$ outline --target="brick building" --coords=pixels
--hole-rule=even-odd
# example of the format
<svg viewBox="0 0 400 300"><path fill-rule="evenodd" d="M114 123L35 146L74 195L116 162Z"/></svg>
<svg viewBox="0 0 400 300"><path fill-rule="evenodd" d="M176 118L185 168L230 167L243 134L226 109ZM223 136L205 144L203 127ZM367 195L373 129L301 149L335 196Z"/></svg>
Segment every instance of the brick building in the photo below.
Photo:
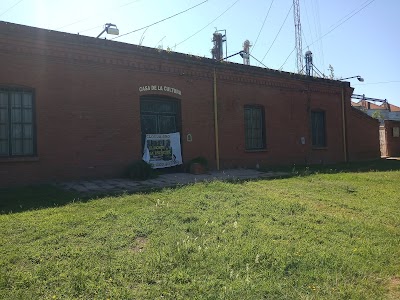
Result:
<svg viewBox="0 0 400 300"><path fill-rule="evenodd" d="M352 106L364 112L369 115L374 117L380 119L382 125L384 120L395 120L400 121L400 107L389 103L385 100L376 99L384 102L378 105L367 100L361 100L358 102L352 102Z"/></svg>
<svg viewBox="0 0 400 300"><path fill-rule="evenodd" d="M18 185L83 178L120 176L128 164L141 158L144 133L180 132L183 163L197 156L206 156L211 168L253 167L257 165L331 163L379 157L379 125L377 121L352 108L350 98L353 90L348 83L306 76L245 65L215 61L210 59L111 41L0 22L0 186Z"/></svg>
<svg viewBox="0 0 400 300"><path fill-rule="evenodd" d="M385 157L400 157L400 121L390 120L385 120L383 125L380 128L381 151L381 155Z"/></svg>

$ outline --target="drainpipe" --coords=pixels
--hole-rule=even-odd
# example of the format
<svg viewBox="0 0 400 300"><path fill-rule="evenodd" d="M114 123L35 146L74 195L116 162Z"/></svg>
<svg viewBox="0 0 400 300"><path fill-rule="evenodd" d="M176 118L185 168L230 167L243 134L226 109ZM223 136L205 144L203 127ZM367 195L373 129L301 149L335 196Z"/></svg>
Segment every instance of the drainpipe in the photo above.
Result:
<svg viewBox="0 0 400 300"><path fill-rule="evenodd" d="M217 169L219 172L220 168L220 164L219 149L219 142L218 123L218 117L217 98L217 89L216 72L216 68L214 68L214 90L213 88L214 94L214 120L215 140L215 145L216 159Z"/></svg>
<svg viewBox="0 0 400 300"><path fill-rule="evenodd" d="M347 151L347 141L346 122L345 105L344 88L342 85L342 94L341 92L342 100L342 120L343 138L343 142L344 160L346 164L348 162Z"/></svg>

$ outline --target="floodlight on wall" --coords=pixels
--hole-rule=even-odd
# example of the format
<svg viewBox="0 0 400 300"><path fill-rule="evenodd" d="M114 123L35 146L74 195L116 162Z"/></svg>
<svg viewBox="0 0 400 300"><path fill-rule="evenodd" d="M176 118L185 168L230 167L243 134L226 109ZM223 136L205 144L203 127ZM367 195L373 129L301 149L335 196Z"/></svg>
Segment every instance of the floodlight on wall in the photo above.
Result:
<svg viewBox="0 0 400 300"><path fill-rule="evenodd" d="M107 23L106 22L105 27L103 30L96 38L99 38L105 31L108 34L115 35L119 35L119 30L115 24Z"/></svg>
<svg viewBox="0 0 400 300"><path fill-rule="evenodd" d="M364 82L364 78L360 77L362 76L356 75L358 76L354 76L345 78L338 79L341 81L354 78L357 78L358 81L363 82Z"/></svg>

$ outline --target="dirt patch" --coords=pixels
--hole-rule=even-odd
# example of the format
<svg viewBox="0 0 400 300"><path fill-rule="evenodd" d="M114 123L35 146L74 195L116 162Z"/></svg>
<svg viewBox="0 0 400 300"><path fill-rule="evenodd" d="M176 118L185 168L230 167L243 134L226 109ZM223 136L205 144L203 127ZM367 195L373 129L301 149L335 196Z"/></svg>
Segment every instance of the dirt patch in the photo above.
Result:
<svg viewBox="0 0 400 300"><path fill-rule="evenodd" d="M135 242L133 248L132 246L132 250L134 253L138 253L143 252L148 242L148 238L146 237L137 237L136 239L135 237Z"/></svg>
<svg viewBox="0 0 400 300"><path fill-rule="evenodd" d="M390 279L388 287L389 291L388 295L388 299L392 300L399 299L400 299L400 277L394 277Z"/></svg>

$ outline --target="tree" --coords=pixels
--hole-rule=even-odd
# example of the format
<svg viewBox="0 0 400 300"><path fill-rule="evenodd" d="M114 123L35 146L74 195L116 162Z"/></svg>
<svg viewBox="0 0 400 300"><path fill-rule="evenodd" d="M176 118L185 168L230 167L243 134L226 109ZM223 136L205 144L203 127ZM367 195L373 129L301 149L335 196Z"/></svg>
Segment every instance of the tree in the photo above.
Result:
<svg viewBox="0 0 400 300"><path fill-rule="evenodd" d="M372 117L379 120L381 123L384 119L384 116L381 111L377 110L376 110L372 113L371 117Z"/></svg>

